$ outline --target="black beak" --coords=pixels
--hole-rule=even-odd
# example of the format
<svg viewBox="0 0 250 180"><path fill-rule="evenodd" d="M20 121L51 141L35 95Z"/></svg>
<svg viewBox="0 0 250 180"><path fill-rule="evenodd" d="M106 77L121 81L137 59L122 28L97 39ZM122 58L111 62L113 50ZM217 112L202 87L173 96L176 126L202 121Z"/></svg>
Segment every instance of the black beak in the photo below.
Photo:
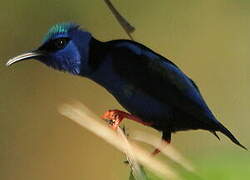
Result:
<svg viewBox="0 0 250 180"><path fill-rule="evenodd" d="M6 66L10 66L15 63L18 62L25 60L34 58L44 56L44 53L38 50L33 50L35 51L32 51L25 53L22 54L12 58L8 60L8 63L7 61Z"/></svg>

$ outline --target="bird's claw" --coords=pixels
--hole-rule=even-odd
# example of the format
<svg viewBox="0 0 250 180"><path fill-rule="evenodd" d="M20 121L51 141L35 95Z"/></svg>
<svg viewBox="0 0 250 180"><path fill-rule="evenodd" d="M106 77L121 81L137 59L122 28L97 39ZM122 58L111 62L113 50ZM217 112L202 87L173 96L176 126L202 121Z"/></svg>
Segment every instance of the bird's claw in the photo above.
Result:
<svg viewBox="0 0 250 180"><path fill-rule="evenodd" d="M108 123L112 128L113 129L117 129L117 128L124 118L126 118L142 124L146 126L151 126L154 124L150 122L145 122L136 116L119 110L109 110L105 112L101 117L103 119L108 122Z"/></svg>
<svg viewBox="0 0 250 180"><path fill-rule="evenodd" d="M112 129L116 130L117 129L119 125L125 117L123 115L124 112L117 110L108 110L108 111L104 113L101 117L103 119L110 125Z"/></svg>

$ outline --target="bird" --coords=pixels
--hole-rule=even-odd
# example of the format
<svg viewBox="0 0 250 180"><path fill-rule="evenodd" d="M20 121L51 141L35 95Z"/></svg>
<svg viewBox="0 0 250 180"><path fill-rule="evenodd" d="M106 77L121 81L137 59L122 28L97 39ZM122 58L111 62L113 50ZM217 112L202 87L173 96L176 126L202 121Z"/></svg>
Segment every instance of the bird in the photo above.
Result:
<svg viewBox="0 0 250 180"><path fill-rule="evenodd" d="M111 93L127 112L115 109L109 110L104 113L102 118L108 120L112 128L116 129L120 124L124 118L132 120L155 129L162 132L162 140L168 145L171 141L171 135L177 131L195 130L199 129L209 131L219 139L219 137L216 132L220 132L229 138L235 144L247 150L225 126L218 121L206 103L198 87L193 80L186 75L176 64L142 44L136 41L121 39L103 42L98 40L89 32L82 28L78 24L66 22L53 25L44 37L40 46L36 49L22 54L8 60L6 66L25 60L33 59L57 70L84 77L93 81L103 87L110 93ZM157 154L160 150L156 149L152 154Z"/></svg>

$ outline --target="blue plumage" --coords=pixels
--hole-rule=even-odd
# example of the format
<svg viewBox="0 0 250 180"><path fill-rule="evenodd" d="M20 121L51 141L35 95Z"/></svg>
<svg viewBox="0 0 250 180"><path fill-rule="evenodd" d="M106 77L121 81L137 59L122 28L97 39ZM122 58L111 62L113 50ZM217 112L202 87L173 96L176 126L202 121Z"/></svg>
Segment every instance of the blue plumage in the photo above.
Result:
<svg viewBox="0 0 250 180"><path fill-rule="evenodd" d="M41 46L37 50L15 57L6 64L9 65L21 60L32 58L36 59L47 65L59 70L66 71L73 74L86 77L96 82L108 90L118 101L125 109L142 120L163 133L163 139L170 141L172 132L193 129L202 129L210 131L217 136L216 131L221 132L227 136L236 144L244 148L239 142L215 117L206 104L198 88L192 80L180 70L177 66L167 59L141 44L133 41L125 40L118 40L106 42L101 42L95 39L90 33L80 29L77 24L58 24L51 28L45 37Z"/></svg>

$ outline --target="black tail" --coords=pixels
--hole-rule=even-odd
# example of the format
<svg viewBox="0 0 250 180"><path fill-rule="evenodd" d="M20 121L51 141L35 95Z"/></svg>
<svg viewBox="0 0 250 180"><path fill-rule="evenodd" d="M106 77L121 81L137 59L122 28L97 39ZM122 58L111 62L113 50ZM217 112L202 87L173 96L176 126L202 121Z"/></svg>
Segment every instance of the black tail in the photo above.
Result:
<svg viewBox="0 0 250 180"><path fill-rule="evenodd" d="M248 150L246 147L241 144L240 143L229 130L220 123L219 122L217 131L219 131L225 135L229 138L230 138L232 142L233 142L242 148L246 150Z"/></svg>

